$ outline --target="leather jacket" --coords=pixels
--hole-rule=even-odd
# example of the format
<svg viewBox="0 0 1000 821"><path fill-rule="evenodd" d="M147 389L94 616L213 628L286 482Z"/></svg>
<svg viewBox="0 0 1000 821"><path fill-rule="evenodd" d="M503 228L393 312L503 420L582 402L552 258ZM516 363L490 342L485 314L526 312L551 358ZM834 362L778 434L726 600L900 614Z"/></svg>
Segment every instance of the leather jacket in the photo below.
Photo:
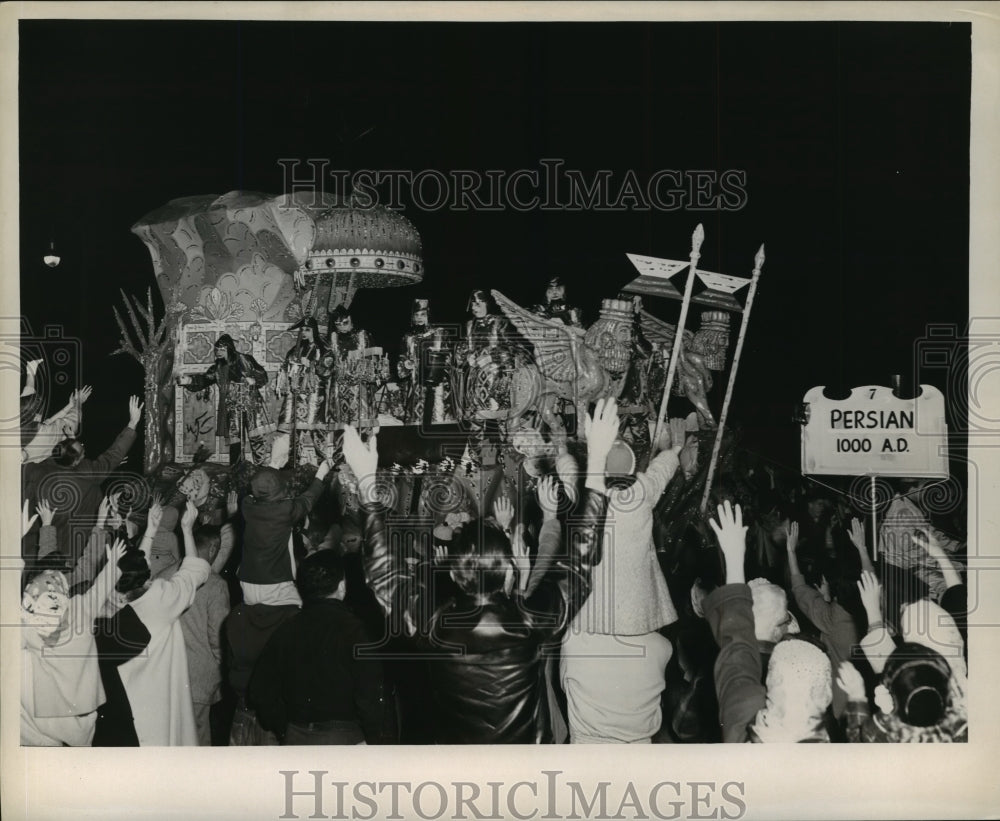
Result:
<svg viewBox="0 0 1000 821"><path fill-rule="evenodd" d="M574 514L563 523L555 519L544 523L539 538L539 552L551 550L554 560L548 572L529 591L473 596L460 592L447 575L424 559L406 558L392 540L382 511L364 508L365 560L368 583L386 610L391 637L383 646L395 644L393 637L402 639L401 645L425 661L426 685L422 706L430 711L429 731L435 743L549 743L552 739L544 674L547 657L544 647L557 642L591 592L591 569L599 562L607 497L588 488ZM568 549L559 547L565 531L569 538Z"/></svg>

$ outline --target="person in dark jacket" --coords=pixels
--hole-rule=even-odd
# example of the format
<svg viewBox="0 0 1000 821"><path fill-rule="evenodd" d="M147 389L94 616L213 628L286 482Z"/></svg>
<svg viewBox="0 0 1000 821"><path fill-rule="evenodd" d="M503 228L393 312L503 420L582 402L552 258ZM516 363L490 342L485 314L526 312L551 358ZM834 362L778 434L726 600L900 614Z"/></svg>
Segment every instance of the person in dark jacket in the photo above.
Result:
<svg viewBox="0 0 1000 821"><path fill-rule="evenodd" d="M332 550L320 550L305 558L299 569L297 582L303 602L302 610L275 630L257 663L249 685L249 701L263 727L283 738L285 745L347 744L376 743L381 740L385 715L382 667L378 659L359 652L359 648L371 642L361 620L351 612L344 601L346 588L344 560Z"/></svg>
<svg viewBox="0 0 1000 821"><path fill-rule="evenodd" d="M755 633L752 592L745 582L746 528L743 524L741 507L726 502L718 507L718 521L709 520L719 542L724 560L726 583L709 594L703 604L705 615L719 648L714 670L722 738L725 743L762 742L829 742L825 720L832 698L830 662L823 650L806 640L787 637L774 645L763 685L760 651Z"/></svg>
<svg viewBox="0 0 1000 821"><path fill-rule="evenodd" d="M24 465L22 497L35 509L39 499L48 499L56 510L51 524L56 528L56 542L59 552L73 563L85 547L102 497L101 485L127 455L136 438L136 429L144 407L137 396L129 399L129 421L110 447L96 459L86 459L84 444L77 439L66 439L53 448L52 456L42 462ZM39 528L33 526L22 542L22 555L29 566L38 553ZM70 527L75 521L81 524L75 530Z"/></svg>
<svg viewBox="0 0 1000 821"><path fill-rule="evenodd" d="M330 468L329 460L324 460L307 489L299 496L290 499L283 475L271 467L260 467L251 480L251 493L243 500L242 509L245 524L242 560L237 574L247 603L298 604L300 600L294 590L292 557L289 542L293 527L305 518L323 491L323 482ZM284 597L275 595L284 591Z"/></svg>
<svg viewBox="0 0 1000 821"><path fill-rule="evenodd" d="M275 734L263 729L247 699L249 684L256 663L274 632L285 622L299 612L299 607L295 604L278 605L242 603L233 608L224 625L228 680L236 695L236 704L230 736L230 746L278 745L278 740Z"/></svg>
<svg viewBox="0 0 1000 821"><path fill-rule="evenodd" d="M176 383L193 392L204 391L212 385L217 385L219 394L215 436L225 439L229 449L229 463L235 464L244 458L243 441L248 438L254 464L264 464L265 448L265 435L275 429L275 425L269 422L260 389L266 385L268 380L267 372L251 355L238 352L234 341L230 335L222 334L216 341L214 349L216 360L204 374L180 375Z"/></svg>
<svg viewBox="0 0 1000 821"><path fill-rule="evenodd" d="M491 521L472 520L454 534L450 557L453 592L442 601L433 582L433 569L427 562L407 563L389 543L384 517L375 492L374 480L378 457L375 436L364 445L353 428L345 428L344 457L358 480L364 517L367 581L386 609L391 631L402 631L410 648L427 657L428 721L434 743L547 743L552 739L545 688L543 646L559 639L591 591L591 568L598 561L607 503L604 484L605 460L619 429L615 399L599 400L593 415L585 418L588 455L587 487L571 520L567 549L553 552L555 559L548 573L527 596L514 587L515 563L509 537ZM543 544L562 538L560 521L552 518L544 523L538 540Z"/></svg>

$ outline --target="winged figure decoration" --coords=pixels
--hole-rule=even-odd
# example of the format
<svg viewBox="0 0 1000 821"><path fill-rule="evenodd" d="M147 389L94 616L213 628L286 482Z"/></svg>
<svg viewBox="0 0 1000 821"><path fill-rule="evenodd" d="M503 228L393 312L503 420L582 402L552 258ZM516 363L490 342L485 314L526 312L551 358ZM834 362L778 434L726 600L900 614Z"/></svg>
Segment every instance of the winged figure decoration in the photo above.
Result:
<svg viewBox="0 0 1000 821"><path fill-rule="evenodd" d="M700 423L705 427L716 428L716 422L707 402L707 393L713 386L711 373L702 356L690 350L694 335L690 330L685 329L681 356L678 362L676 379L673 389L676 394L686 396L697 411ZM661 396L667 367L676 336L676 326L659 319L643 309L640 313L640 325L643 335L658 351L662 351L662 359L654 356L648 380L652 388L650 396Z"/></svg>
<svg viewBox="0 0 1000 821"><path fill-rule="evenodd" d="M498 291L492 290L493 299L523 338L533 346L534 356L520 361L514 377L515 391L522 395L514 397L513 408L522 413L530 408L537 411L555 438L565 435L565 429L557 411L561 399L574 403L578 419L582 419L589 403L609 393L611 377L601 364L598 353L585 343L583 329L564 324L560 319L546 319L520 306Z"/></svg>

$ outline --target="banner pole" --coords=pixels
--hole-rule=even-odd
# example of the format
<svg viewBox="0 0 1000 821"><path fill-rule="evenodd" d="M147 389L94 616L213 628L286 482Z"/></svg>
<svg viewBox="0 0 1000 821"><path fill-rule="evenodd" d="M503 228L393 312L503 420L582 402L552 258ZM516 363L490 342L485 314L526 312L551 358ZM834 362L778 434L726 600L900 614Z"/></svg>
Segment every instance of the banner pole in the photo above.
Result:
<svg viewBox="0 0 1000 821"><path fill-rule="evenodd" d="M705 512L721 448L723 433L732 396L736 377L754 298L765 257L763 243L757 252L746 304L744 308L732 366L730 370L729 378L714 442L710 464L700 508L701 512Z"/></svg>
<svg viewBox="0 0 1000 821"><path fill-rule="evenodd" d="M681 313L678 321L667 372L664 383L663 393L652 440L652 448L656 448L658 443L665 418L666 410L672 384L683 342L683 334L692 294L698 261L700 257L700 248L704 239L704 228L699 222L692 236L692 249L690 255L689 275L686 284L681 306Z"/></svg>
<svg viewBox="0 0 1000 821"><path fill-rule="evenodd" d="M878 537L876 511L876 477L873 473L870 478L871 512L871 517L873 540L873 560L877 559L878 555Z"/></svg>

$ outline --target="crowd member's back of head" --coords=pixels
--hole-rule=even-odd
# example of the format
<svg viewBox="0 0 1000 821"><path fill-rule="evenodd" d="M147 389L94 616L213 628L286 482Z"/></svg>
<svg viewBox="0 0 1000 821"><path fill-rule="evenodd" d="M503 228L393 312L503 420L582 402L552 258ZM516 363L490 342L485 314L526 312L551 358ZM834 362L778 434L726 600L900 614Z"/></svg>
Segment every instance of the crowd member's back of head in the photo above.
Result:
<svg viewBox="0 0 1000 821"><path fill-rule="evenodd" d="M132 601L142 595L146 583L150 577L150 569L145 556L140 550L131 550L126 551L117 564L121 572L121 576L115 587L116 591L125 595L128 601Z"/></svg>
<svg viewBox="0 0 1000 821"><path fill-rule="evenodd" d="M451 576L462 593L470 597L494 595L505 591L510 582L513 556L509 539L496 523L486 519L474 519L455 531L451 547Z"/></svg>
<svg viewBox="0 0 1000 821"><path fill-rule="evenodd" d="M757 715L751 728L751 740L765 742L829 741L829 736L825 725L826 713L832 701L831 664L825 651L815 643L799 636L787 636L775 645L766 671L766 705Z"/></svg>
<svg viewBox="0 0 1000 821"><path fill-rule="evenodd" d="M56 464L62 467L74 467L82 460L84 453L84 449L82 444L78 439L69 438L61 441L54 446L52 452L52 458Z"/></svg>
<svg viewBox="0 0 1000 821"><path fill-rule="evenodd" d="M944 658L933 650L913 642L903 642L890 657L883 671L882 684L891 696L893 712L906 724L917 727L927 727L935 725L943 718L948 705L950 669Z"/></svg>
<svg viewBox="0 0 1000 821"><path fill-rule="evenodd" d="M315 552L307 556L298 567L296 585L304 604L334 597L343 599L345 592L345 568L343 558L334 551L329 549Z"/></svg>
<svg viewBox="0 0 1000 821"><path fill-rule="evenodd" d="M196 550L198 557L203 559L211 564L215 561L221 546L221 527L216 525L203 525L194 532Z"/></svg>

